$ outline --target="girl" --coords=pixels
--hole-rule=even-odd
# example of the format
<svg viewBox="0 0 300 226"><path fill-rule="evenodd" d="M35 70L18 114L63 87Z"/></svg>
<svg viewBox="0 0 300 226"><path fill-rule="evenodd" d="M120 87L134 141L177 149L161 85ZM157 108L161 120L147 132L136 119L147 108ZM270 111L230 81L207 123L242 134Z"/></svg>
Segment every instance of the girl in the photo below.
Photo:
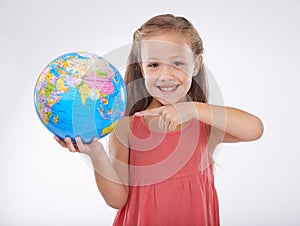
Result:
<svg viewBox="0 0 300 226"><path fill-rule="evenodd" d="M80 152L89 155L92 161L95 172L96 181L100 192L109 206L119 209L113 225L193 225L214 226L219 225L219 219L218 200L214 184L213 167L213 154L215 146L222 142L229 142L252 141L260 138L263 132L263 126L261 120L255 116L235 108L212 105L208 104L207 97L206 76L202 58L203 49L202 42L198 33L189 21L182 17L177 17L168 14L154 17L142 25L134 34L133 43L125 75L125 82L127 86L128 100L126 114L116 128L110 135L109 144L109 158L96 137L91 144L83 144L80 138L76 138L77 146L73 144L68 137L63 141L55 138L62 146L68 148L72 152Z"/></svg>

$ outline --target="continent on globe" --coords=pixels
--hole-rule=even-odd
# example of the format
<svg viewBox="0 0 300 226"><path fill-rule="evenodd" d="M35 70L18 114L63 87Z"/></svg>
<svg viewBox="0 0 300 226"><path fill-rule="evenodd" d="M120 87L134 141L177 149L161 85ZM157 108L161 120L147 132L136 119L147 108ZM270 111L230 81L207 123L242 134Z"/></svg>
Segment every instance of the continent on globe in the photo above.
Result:
<svg viewBox="0 0 300 226"><path fill-rule="evenodd" d="M73 52L61 56L49 63L39 76L36 83L34 93L34 102L37 113L43 124L54 134L63 139L69 136L74 142L76 136L81 137L84 143L90 143L94 137L102 138L112 131L118 123L124 114L126 103L126 89L122 77L116 68L103 58L94 54L86 52Z"/></svg>

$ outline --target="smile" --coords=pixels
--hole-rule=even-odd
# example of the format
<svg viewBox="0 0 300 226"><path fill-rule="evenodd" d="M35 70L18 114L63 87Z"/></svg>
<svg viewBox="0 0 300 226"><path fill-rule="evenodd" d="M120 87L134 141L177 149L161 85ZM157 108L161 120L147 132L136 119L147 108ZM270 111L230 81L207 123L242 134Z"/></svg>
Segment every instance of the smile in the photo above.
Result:
<svg viewBox="0 0 300 226"><path fill-rule="evenodd" d="M180 86L178 85L175 85L171 86L157 86L158 89L165 93L175 92L174 91Z"/></svg>

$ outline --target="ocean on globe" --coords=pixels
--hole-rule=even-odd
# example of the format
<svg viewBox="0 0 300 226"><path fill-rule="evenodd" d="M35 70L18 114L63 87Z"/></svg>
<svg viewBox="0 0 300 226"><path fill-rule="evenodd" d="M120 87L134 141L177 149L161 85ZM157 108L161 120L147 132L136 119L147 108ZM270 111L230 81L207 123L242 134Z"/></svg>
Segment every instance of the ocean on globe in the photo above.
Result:
<svg viewBox="0 0 300 226"><path fill-rule="evenodd" d="M37 113L41 121L52 133L62 139L69 136L75 143L75 137L79 136L84 143L90 143L94 137L102 138L111 132L116 126L124 114L126 103L126 88L121 75L116 68L105 59L92 53L84 52L73 52L61 56L49 63L39 76L37 80L34 92L34 102Z"/></svg>

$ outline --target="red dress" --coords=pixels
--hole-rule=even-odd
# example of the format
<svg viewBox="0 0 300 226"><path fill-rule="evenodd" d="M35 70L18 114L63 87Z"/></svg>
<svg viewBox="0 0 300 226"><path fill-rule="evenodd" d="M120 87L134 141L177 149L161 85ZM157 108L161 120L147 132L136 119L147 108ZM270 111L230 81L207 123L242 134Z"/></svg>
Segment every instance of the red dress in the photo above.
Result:
<svg viewBox="0 0 300 226"><path fill-rule="evenodd" d="M146 124L143 117L134 116L130 138L130 186L128 202L123 208L119 210L114 221L114 226L133 226L137 225L142 226L185 226L189 225L210 226L219 226L219 212L217 195L214 184L213 166L208 154L206 130L203 122L193 119L181 130L173 131L165 133L151 131Z"/></svg>

